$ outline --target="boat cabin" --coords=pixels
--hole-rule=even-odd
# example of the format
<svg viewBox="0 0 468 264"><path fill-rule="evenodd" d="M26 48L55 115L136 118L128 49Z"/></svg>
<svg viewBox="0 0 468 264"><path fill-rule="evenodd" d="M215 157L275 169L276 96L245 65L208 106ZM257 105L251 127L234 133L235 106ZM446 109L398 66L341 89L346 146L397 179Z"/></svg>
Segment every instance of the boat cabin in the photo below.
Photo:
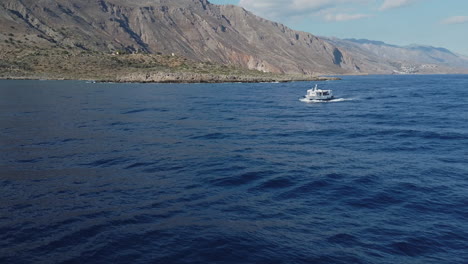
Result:
<svg viewBox="0 0 468 264"><path fill-rule="evenodd" d="M306 94L305 98L309 100L330 100L334 98L334 97L331 90L326 90L318 89L317 85L314 85L316 86L312 89L307 90L307 94Z"/></svg>

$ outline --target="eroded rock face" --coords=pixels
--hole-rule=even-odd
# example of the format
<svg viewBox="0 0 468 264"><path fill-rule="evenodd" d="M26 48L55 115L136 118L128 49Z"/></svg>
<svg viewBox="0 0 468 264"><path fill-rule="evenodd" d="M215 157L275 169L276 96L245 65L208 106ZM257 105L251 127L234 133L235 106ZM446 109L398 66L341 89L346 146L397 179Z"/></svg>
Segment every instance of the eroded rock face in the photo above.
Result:
<svg viewBox="0 0 468 264"><path fill-rule="evenodd" d="M308 33L291 30L283 25L263 19L239 7L214 5L205 0L137 0L133 1L115 0L5 0L0 3L0 24L6 27L15 25L15 31L31 35L39 35L51 45L67 45L92 50L108 51L120 49L130 51L170 54L174 53L195 60L240 66L267 72L319 74L330 73L346 73L359 72L352 58L344 51Z"/></svg>

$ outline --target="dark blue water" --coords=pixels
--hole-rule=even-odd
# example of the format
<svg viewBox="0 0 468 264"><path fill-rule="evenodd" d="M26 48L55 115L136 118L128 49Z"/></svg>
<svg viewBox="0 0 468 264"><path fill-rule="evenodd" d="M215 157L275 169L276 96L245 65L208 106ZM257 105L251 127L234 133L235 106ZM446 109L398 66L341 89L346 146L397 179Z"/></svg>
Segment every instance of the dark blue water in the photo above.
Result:
<svg viewBox="0 0 468 264"><path fill-rule="evenodd" d="M0 81L0 263L435 263L468 263L468 76L378 76L346 77L341 81L319 83L320 88L333 89L339 102L306 104L298 100L314 83L261 84L92 84L69 81Z"/></svg>

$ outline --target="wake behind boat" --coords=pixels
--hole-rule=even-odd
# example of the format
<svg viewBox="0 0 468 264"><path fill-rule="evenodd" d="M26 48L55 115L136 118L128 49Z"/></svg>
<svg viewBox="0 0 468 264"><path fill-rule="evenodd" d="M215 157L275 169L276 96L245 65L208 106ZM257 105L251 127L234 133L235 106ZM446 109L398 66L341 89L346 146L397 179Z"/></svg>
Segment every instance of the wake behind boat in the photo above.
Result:
<svg viewBox="0 0 468 264"><path fill-rule="evenodd" d="M313 89L311 89L307 90L307 94L304 96L302 100L305 101L309 102L320 101L326 101L333 100L334 98L332 90L326 90L318 89L317 83Z"/></svg>

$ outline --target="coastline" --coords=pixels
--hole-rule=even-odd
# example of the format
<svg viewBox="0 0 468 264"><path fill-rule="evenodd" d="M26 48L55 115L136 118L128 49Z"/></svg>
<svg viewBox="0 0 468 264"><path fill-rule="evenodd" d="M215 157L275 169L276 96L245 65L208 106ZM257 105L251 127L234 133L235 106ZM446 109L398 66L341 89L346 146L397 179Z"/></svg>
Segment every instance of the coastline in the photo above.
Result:
<svg viewBox="0 0 468 264"><path fill-rule="evenodd" d="M256 70L248 69L233 65L222 65L209 62L197 62L182 57L153 54L112 54L101 52L94 52L60 48L44 49L28 46L20 48L0 45L0 79L19 80L74 80L123 83L224 83L233 82L250 83L273 82L314 81L336 80L340 78L323 76L319 73L312 75L264 72Z"/></svg>
<svg viewBox="0 0 468 264"><path fill-rule="evenodd" d="M111 82L126 83L200 83L272 83L277 82L281 83L299 81L315 81L338 80L341 78L333 77L329 77L298 75L286 75L264 76L234 75L199 74L197 73L157 73L148 75L140 74L135 74L123 77L116 80L110 80Z"/></svg>
<svg viewBox="0 0 468 264"><path fill-rule="evenodd" d="M135 73L114 78L84 78L69 76L31 75L5 76L0 76L0 80L65 80L88 81L92 81L102 83L281 83L307 81L318 81L341 80L341 78L337 77L314 76L300 75L288 75L262 76L234 75L199 74L197 73L169 73L159 72L157 73Z"/></svg>

